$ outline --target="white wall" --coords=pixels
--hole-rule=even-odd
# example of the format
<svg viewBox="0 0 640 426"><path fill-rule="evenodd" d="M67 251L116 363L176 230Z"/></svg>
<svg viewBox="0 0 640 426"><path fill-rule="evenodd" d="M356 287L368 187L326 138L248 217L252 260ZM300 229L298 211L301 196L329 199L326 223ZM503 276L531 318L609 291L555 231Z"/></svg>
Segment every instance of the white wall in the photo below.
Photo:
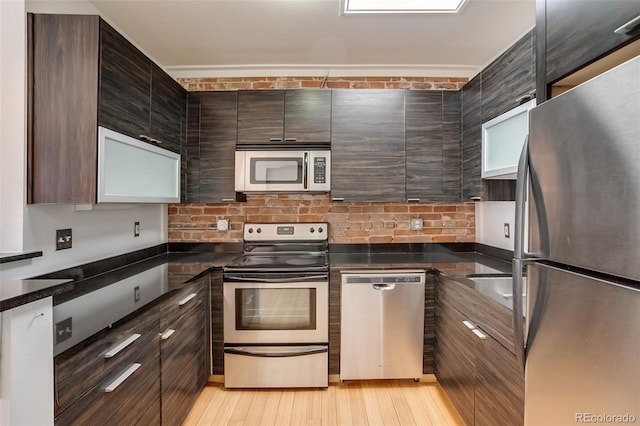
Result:
<svg viewBox="0 0 640 426"><path fill-rule="evenodd" d="M22 212L25 199L24 185L25 179L25 155L26 75L26 20L24 0L0 0L0 252L21 251L23 246L22 236L23 220Z"/></svg>
<svg viewBox="0 0 640 426"><path fill-rule="evenodd" d="M476 203L476 241L483 244L508 250L514 250L515 214L515 202L505 202L488 201ZM504 233L504 223L509 223L510 233L510 238L505 238Z"/></svg>
<svg viewBox="0 0 640 426"><path fill-rule="evenodd" d="M2 118L0 130L0 252L40 250L44 252L43 257L0 265L0 279L25 278L159 244L167 241L167 205L121 206L114 210L100 206L94 211L76 211L73 205L26 205L26 109L26 89L25 83L26 65L26 11L53 13L97 13L96 9L87 0L25 2L25 0L0 0L0 74L1 112ZM55 229L72 228L73 236L73 248L55 252ZM133 238L133 221L141 221L141 236Z"/></svg>

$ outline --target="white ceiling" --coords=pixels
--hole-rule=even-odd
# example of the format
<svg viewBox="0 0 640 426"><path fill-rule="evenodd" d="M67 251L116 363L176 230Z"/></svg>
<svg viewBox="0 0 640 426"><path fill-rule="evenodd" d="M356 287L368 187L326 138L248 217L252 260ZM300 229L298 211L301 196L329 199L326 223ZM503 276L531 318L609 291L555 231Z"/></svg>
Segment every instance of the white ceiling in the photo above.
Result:
<svg viewBox="0 0 640 426"><path fill-rule="evenodd" d="M374 75L472 77L535 25L535 0L468 0L459 14L381 15L339 15L340 0L89 0L105 18L124 33L175 77L206 76L323 75L328 72L332 76Z"/></svg>

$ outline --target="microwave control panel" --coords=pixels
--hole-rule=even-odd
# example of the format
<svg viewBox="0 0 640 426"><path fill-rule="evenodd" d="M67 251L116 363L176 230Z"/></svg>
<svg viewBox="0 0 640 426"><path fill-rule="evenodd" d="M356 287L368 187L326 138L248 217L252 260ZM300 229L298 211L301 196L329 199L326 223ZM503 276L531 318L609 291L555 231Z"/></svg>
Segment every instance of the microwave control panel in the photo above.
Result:
<svg viewBox="0 0 640 426"><path fill-rule="evenodd" d="M314 157L314 183L326 183L326 157Z"/></svg>

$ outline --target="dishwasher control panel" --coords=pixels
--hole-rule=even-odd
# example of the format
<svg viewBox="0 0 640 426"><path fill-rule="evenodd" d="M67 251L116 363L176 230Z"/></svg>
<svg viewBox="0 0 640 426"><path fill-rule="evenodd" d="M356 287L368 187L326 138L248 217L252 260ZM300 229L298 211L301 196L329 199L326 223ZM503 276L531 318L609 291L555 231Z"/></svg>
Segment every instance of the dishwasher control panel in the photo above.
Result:
<svg viewBox="0 0 640 426"><path fill-rule="evenodd" d="M366 271L350 271L342 273L342 284L424 284L426 274L424 270L410 271L403 270L399 271L382 270L378 271L372 270Z"/></svg>

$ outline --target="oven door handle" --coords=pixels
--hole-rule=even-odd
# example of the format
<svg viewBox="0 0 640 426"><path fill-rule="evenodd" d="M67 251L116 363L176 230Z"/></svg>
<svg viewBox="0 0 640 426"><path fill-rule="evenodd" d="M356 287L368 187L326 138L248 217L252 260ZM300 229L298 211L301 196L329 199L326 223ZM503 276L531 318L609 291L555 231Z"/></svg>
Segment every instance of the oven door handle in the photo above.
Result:
<svg viewBox="0 0 640 426"><path fill-rule="evenodd" d="M247 282L270 283L281 283L300 282L312 280L327 280L327 275L301 276L296 277L278 278L267 278L249 277L241 275L227 274L223 277L226 279L232 279L236 282Z"/></svg>
<svg viewBox="0 0 640 426"><path fill-rule="evenodd" d="M324 353L328 352L328 347L325 345L320 345L316 346L296 347L291 347L291 349L286 351L273 351L273 348L269 347L228 347L224 349L224 353L256 357L267 357L271 358L278 357L285 357L302 356L314 354Z"/></svg>

